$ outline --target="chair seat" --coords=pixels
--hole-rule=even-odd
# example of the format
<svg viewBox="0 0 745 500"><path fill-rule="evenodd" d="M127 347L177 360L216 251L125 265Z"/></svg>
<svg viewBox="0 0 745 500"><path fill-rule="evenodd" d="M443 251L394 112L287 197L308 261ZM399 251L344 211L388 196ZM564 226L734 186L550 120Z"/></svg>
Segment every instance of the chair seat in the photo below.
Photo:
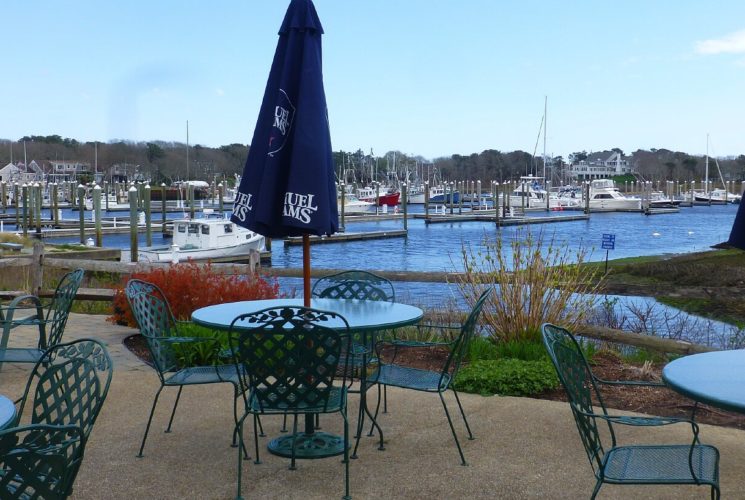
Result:
<svg viewBox="0 0 745 500"><path fill-rule="evenodd" d="M45 351L35 348L8 348L0 351L0 363L5 362L34 363L38 362L41 358L44 352Z"/></svg>
<svg viewBox="0 0 745 500"><path fill-rule="evenodd" d="M690 445L650 445L645 446L626 446L613 448L606 454L606 464L604 470L606 483L656 483L697 484L696 480L692 477L689 462ZM704 445L695 445L693 449L693 470L700 483L718 483L718 450L712 446Z"/></svg>
<svg viewBox="0 0 745 500"><path fill-rule="evenodd" d="M347 392L345 387L331 387L328 398L325 404L319 405L315 405L310 402L300 401L295 401L297 398L290 402L284 401L278 401L269 408L266 404L262 406L257 395L256 391L252 392L249 402L251 412L256 413L275 413L279 414L292 413L329 413L338 412L346 407L346 396ZM279 391L273 388L272 394L276 395Z"/></svg>
<svg viewBox="0 0 745 500"><path fill-rule="evenodd" d="M380 367L368 378L370 382L422 391L433 392L438 392L445 389L449 386L450 378L447 374L444 376L439 372L414 368L392 364L378 366Z"/></svg>
<svg viewBox="0 0 745 500"><path fill-rule="evenodd" d="M235 364L227 364L225 365L188 367L174 372L169 376L164 379L165 385L190 385L229 382L237 386L241 385Z"/></svg>

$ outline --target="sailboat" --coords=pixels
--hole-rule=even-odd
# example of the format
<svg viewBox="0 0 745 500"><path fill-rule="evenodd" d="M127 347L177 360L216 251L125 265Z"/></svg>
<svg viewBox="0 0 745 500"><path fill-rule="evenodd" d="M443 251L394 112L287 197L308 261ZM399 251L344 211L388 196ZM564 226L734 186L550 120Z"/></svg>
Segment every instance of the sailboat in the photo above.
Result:
<svg viewBox="0 0 745 500"><path fill-rule="evenodd" d="M705 165L705 177L703 185L703 190L694 190L694 201L699 204L717 204L740 203L741 199L741 195L736 195L728 192L716 157L714 159L722 185L726 188L716 188L709 191L709 134L707 134Z"/></svg>

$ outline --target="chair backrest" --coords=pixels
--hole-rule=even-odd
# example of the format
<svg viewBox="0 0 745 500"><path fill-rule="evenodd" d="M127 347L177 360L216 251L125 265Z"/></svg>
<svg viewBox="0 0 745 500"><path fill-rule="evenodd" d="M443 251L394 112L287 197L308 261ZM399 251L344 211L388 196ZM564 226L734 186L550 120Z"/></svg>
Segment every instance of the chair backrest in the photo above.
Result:
<svg viewBox="0 0 745 500"><path fill-rule="evenodd" d="M86 440L89 436L107 395L112 378L113 362L105 346L96 339L82 339L67 343L59 344L46 351L31 372L18 413L22 416L26 405L31 405L31 423L37 423L53 425L74 425L80 427Z"/></svg>
<svg viewBox="0 0 745 500"><path fill-rule="evenodd" d="M70 492L83 457L84 439L81 429L75 426L56 426L38 424L7 429L0 432L0 498L15 499L62 499L67 497Z"/></svg>
<svg viewBox="0 0 745 500"><path fill-rule="evenodd" d="M172 312L163 292L156 285L137 279L130 279L125 288L125 293L134 317L139 327L141 333L146 340L156 369L160 374L174 370L178 367L177 359L172 343L161 340L165 337L169 337L177 334L176 322Z"/></svg>
<svg viewBox="0 0 745 500"><path fill-rule="evenodd" d="M341 379L342 386L346 384L348 360L350 349L349 325L343 317L335 313L296 306L267 309L239 316L231 323L229 338L237 366L242 365L243 369L238 371L263 411L324 411L335 402L330 400L331 389L335 381Z"/></svg>
<svg viewBox="0 0 745 500"><path fill-rule="evenodd" d="M443 367L442 374L440 381L441 389L444 383L449 384L456 377L463 358L467 353L472 338L476 331L477 322L486 300L492 291L492 288L488 288L479 297L466 320L461 326L460 332L454 343L448 358Z"/></svg>
<svg viewBox="0 0 745 500"><path fill-rule="evenodd" d="M61 340L73 302L82 281L84 273L83 269L77 269L64 275L58 284L46 315L47 325L47 348L58 344Z"/></svg>
<svg viewBox="0 0 745 500"><path fill-rule="evenodd" d="M314 285L312 289L312 296L322 298L371 300L395 302L395 291L390 281L382 277L366 271L353 270L322 277Z"/></svg>
<svg viewBox="0 0 745 500"><path fill-rule="evenodd" d="M543 342L558 375L560 381L566 392L580 436L591 464L596 472L602 469L603 459L605 453L596 419L590 415L595 413L593 405L594 396L603 414L608 415L588 363L577 340L568 330L552 324L546 323L541 326ZM611 424L607 422L610 436L615 446L615 436Z"/></svg>

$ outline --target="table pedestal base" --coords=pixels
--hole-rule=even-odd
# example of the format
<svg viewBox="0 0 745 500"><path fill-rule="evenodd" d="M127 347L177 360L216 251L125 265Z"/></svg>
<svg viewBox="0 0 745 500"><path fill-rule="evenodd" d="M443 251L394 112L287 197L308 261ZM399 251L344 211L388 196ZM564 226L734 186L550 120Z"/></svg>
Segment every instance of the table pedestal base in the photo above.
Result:
<svg viewBox="0 0 745 500"><path fill-rule="evenodd" d="M295 437L295 457L298 459L311 459L322 458L340 455L344 453L344 437L323 432L314 432L310 434L300 432ZM267 446L268 449L272 454L288 458L292 458L293 436L289 435L276 438L270 441Z"/></svg>

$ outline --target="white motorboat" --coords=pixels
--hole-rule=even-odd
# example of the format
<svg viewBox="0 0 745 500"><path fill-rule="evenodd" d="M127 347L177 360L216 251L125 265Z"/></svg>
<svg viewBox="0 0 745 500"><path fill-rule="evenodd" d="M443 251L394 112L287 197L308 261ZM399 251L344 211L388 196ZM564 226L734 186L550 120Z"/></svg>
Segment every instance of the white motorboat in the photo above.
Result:
<svg viewBox="0 0 745 500"><path fill-rule="evenodd" d="M150 247L141 248L138 253L140 261L165 262L190 259L195 260L203 260L234 257L246 257L253 251L263 251L265 247L265 238L261 235L237 225L219 214L214 214L205 209L206 218L192 219L176 219L173 224L173 242L172 246Z"/></svg>
<svg viewBox="0 0 745 500"><path fill-rule="evenodd" d="M629 198L620 193L612 179L596 179L591 181L589 192L589 209L592 211L637 210L641 210L641 200L637 198Z"/></svg>
<svg viewBox="0 0 745 500"><path fill-rule="evenodd" d="M543 186L543 177L531 176L522 176L519 183L510 194L510 206L526 208L546 208L546 197L549 195ZM549 208L553 208L554 206L558 206L558 202L553 199L549 199Z"/></svg>
<svg viewBox="0 0 745 500"><path fill-rule="evenodd" d="M733 194L724 189L717 188L707 192L696 190L694 192L694 199L695 203L712 204L740 203L741 197L742 196Z"/></svg>
<svg viewBox="0 0 745 500"><path fill-rule="evenodd" d="M350 215L363 214L368 213L374 210L375 203L360 200L354 195L345 193L344 200L344 215ZM337 199L337 207L340 215L342 210L340 196Z"/></svg>

